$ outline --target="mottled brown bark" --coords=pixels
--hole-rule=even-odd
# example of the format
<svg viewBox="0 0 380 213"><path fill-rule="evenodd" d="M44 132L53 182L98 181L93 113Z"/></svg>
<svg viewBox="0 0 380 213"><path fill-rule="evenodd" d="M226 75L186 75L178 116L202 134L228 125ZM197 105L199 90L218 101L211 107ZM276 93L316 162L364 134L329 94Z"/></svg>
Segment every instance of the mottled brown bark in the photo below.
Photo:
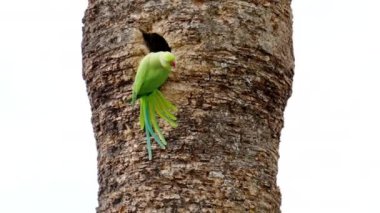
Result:
<svg viewBox="0 0 380 213"><path fill-rule="evenodd" d="M84 19L83 52L83 76L86 82L92 110L92 121L98 149L99 205L96 212L280 212L280 193L276 182L278 153L280 132L283 126L283 111L291 92L294 61L292 50L292 18L289 0L228 0L222 1L180 0L171 1L163 0L90 0ZM162 89L167 98L178 106L179 127L175 129L165 126L164 131L169 144L168 150L161 150L155 144L153 160L148 162L143 133L138 126L138 108L123 103L122 99L130 96L132 84L138 62L147 53L139 28L152 32L160 33L168 41L178 58L176 71Z"/></svg>

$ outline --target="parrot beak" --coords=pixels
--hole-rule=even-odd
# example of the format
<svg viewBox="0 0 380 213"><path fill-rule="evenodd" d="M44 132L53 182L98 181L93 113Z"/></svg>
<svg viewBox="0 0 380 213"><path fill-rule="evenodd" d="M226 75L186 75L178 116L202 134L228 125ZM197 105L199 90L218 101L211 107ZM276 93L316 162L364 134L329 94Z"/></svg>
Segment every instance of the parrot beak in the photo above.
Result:
<svg viewBox="0 0 380 213"><path fill-rule="evenodd" d="M174 60L171 64L171 65L174 69L176 66L176 64Z"/></svg>

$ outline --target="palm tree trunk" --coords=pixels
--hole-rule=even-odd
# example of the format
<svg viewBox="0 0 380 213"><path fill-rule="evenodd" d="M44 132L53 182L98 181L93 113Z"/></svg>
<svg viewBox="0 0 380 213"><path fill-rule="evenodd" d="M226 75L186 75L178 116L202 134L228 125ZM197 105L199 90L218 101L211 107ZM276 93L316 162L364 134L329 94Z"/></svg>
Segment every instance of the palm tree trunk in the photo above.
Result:
<svg viewBox="0 0 380 213"><path fill-rule="evenodd" d="M235 0L215 1L193 0L161 1L125 0L90 0L84 19L82 51L83 55L83 76L86 83L92 111L92 122L97 143L98 157L99 206L96 212L280 212L281 195L276 182L278 154L280 132L283 126L283 112L291 91L294 62L292 44L292 18L289 0L257 0L251 1ZM179 127L174 129L167 126L163 128L169 144L168 150L160 150L158 146L154 146L153 161L148 161L145 147L144 132L138 126L139 107L132 107L122 101L130 95L134 76L139 61L147 52L139 29L161 34L168 42L177 58L177 68L162 89L166 97L178 106Z"/></svg>

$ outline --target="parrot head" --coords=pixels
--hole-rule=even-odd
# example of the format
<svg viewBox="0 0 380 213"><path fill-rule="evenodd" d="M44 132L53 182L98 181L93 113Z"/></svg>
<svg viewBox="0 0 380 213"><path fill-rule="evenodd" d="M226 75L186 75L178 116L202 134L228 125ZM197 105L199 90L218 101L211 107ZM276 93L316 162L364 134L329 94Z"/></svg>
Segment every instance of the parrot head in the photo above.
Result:
<svg viewBox="0 0 380 213"><path fill-rule="evenodd" d="M162 52L160 56L160 62L163 67L168 68L175 68L175 58L174 54L173 54L169 52Z"/></svg>

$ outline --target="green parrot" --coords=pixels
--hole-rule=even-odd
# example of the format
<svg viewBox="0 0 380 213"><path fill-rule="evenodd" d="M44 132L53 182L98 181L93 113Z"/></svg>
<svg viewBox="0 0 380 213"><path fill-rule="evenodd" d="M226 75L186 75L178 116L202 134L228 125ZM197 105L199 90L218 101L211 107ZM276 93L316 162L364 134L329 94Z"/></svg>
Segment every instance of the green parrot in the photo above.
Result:
<svg viewBox="0 0 380 213"><path fill-rule="evenodd" d="M175 68L175 57L172 53L164 51L152 52L145 56L140 62L132 88L132 99L131 104L134 105L137 100L140 100L140 115L139 120L141 129L145 130L147 147L149 160L152 159L151 135L160 147L164 149L167 143L158 124L157 115L169 123L173 128L177 127L176 118L174 114L173 114L177 109L172 103L167 100L159 90L160 86L162 86L167 79L173 68Z"/></svg>

